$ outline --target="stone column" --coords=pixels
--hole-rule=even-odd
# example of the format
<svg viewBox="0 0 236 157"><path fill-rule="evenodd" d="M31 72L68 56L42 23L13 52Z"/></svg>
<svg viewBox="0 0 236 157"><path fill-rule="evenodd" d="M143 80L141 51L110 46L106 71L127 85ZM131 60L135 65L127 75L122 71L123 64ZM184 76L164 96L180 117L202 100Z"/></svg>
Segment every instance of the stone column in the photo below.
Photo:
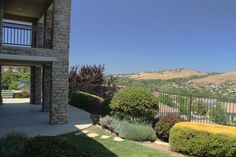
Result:
<svg viewBox="0 0 236 157"><path fill-rule="evenodd" d="M36 67L31 67L31 88L30 103L32 104L36 104L38 105L42 103L42 75L42 71L40 66L34 66Z"/></svg>
<svg viewBox="0 0 236 157"><path fill-rule="evenodd" d="M1 80L2 82L1 77L2 68L0 64L0 105L2 105L2 101L3 102L1 93L2 91Z"/></svg>
<svg viewBox="0 0 236 157"><path fill-rule="evenodd" d="M44 64L43 67L43 79L42 83L43 83L42 89L43 89L42 91L43 95L42 110L44 112L48 112L50 111L51 99L51 64Z"/></svg>
<svg viewBox="0 0 236 157"><path fill-rule="evenodd" d="M2 44L2 29L3 15L3 0L0 0L0 48Z"/></svg>
<svg viewBox="0 0 236 157"><path fill-rule="evenodd" d="M52 65L52 102L50 112L50 123L53 124L63 123L67 123L68 119L68 94L69 90L68 86L69 86L68 80L69 58L69 42L70 22L71 0L54 0L54 4L53 8L54 12L53 21L53 49L57 55L57 61L53 62Z"/></svg>
<svg viewBox="0 0 236 157"><path fill-rule="evenodd" d="M37 32L34 32L35 36L35 47L38 48L45 48L44 45L44 31L43 24L41 23L37 23L37 28L38 26Z"/></svg>
<svg viewBox="0 0 236 157"><path fill-rule="evenodd" d="M35 104L35 67L30 67L30 104Z"/></svg>
<svg viewBox="0 0 236 157"><path fill-rule="evenodd" d="M44 41L45 39L44 43L45 47L50 48L52 48L52 33L53 33L51 28L53 27L52 22L53 24L53 10L50 8L49 8L46 13L45 15L44 22L45 31L44 36L45 36Z"/></svg>

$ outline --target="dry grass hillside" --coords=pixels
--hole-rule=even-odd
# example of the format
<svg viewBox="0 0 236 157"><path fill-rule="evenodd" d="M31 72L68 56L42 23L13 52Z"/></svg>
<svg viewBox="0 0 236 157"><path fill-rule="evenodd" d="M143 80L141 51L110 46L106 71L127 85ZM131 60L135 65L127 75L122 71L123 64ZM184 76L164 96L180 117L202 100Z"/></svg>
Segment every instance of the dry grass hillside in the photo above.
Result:
<svg viewBox="0 0 236 157"><path fill-rule="evenodd" d="M190 82L196 83L200 83L198 84L205 83L214 83L221 84L227 82L229 82L236 83L236 71L234 72L230 72L216 75L205 77L206 78L196 79L195 79Z"/></svg>
<svg viewBox="0 0 236 157"><path fill-rule="evenodd" d="M130 78L138 80L169 80L177 78L187 78L193 76L199 76L206 75L207 73L196 71L195 71L188 69L179 69L175 70L161 71L154 72L151 72L141 73L129 75Z"/></svg>

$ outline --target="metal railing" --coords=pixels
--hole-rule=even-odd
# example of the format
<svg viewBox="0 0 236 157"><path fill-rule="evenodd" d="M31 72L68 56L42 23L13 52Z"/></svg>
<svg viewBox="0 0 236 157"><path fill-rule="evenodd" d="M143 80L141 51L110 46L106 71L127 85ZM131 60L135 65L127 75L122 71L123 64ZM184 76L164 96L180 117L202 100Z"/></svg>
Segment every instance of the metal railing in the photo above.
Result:
<svg viewBox="0 0 236 157"><path fill-rule="evenodd" d="M52 46L52 30L51 28L37 27L30 25L16 23L8 22L3 22L2 39L2 44L4 45L19 46L24 47L43 48L51 48Z"/></svg>
<svg viewBox="0 0 236 157"><path fill-rule="evenodd" d="M158 95L159 101L159 116L161 117L170 114L174 114L179 115L188 121L204 123L219 124L227 125L231 125L235 126L236 124L236 102L233 100L225 100L214 98L208 98L191 95L183 95L171 93L160 92L156 92L157 97Z"/></svg>
<svg viewBox="0 0 236 157"><path fill-rule="evenodd" d="M88 93L96 95L104 98L109 97L109 96L114 94L118 89L118 87L113 87L96 84L82 83L69 83L69 90L70 92L75 91L79 91Z"/></svg>

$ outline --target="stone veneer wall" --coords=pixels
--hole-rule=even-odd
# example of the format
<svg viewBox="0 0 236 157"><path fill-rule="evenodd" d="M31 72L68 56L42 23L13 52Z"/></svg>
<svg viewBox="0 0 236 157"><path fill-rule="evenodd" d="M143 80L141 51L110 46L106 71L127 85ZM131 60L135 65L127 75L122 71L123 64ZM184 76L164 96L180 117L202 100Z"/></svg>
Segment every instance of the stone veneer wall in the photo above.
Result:
<svg viewBox="0 0 236 157"><path fill-rule="evenodd" d="M44 64L43 67L43 79L42 83L43 83L42 87L43 93L42 111L44 112L48 112L50 111L51 97L51 64Z"/></svg>
<svg viewBox="0 0 236 157"><path fill-rule="evenodd" d="M49 100L50 104L50 124L67 123L68 121L68 87L69 85L68 80L69 58L69 45L70 23L71 0L54 0L54 4L53 9L54 9L53 24L53 49L28 48L18 47L14 47L6 46L0 47L1 54L23 55L32 56L56 57L57 61L50 63L51 78L50 95L51 99Z"/></svg>
<svg viewBox="0 0 236 157"><path fill-rule="evenodd" d="M30 102L31 104L35 104L39 105L42 104L42 68L39 66L34 66L32 67L31 68L31 85L30 98Z"/></svg>
<svg viewBox="0 0 236 157"><path fill-rule="evenodd" d="M0 0L0 48L2 44L2 27L3 13L3 2L4 1ZM2 101L1 88L1 69L2 71L1 66L0 64L0 105L2 105Z"/></svg>
<svg viewBox="0 0 236 157"><path fill-rule="evenodd" d="M2 105L2 100L3 102L2 98L1 91L1 78L2 68L0 64L0 105Z"/></svg>
<svg viewBox="0 0 236 157"><path fill-rule="evenodd" d="M3 2L4 1L0 0L0 47L2 44L2 27L3 13Z"/></svg>
<svg viewBox="0 0 236 157"><path fill-rule="evenodd" d="M49 121L53 124L58 123L66 123L68 120L68 100L69 84L68 80L69 60L69 46L70 22L71 4L71 0L55 0L54 2L54 6L53 29L53 49L57 54L57 61L52 63L52 94L51 117L51 121Z"/></svg>

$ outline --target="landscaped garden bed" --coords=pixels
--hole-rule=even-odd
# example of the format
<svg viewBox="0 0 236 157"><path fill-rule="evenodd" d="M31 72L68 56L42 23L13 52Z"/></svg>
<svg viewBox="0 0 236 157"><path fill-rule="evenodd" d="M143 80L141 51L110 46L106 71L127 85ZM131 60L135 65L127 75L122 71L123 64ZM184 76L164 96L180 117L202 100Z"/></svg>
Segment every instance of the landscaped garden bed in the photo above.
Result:
<svg viewBox="0 0 236 157"><path fill-rule="evenodd" d="M131 87L129 88L121 89L112 97L104 101L98 97L83 93L81 93L90 99L91 96L93 101L98 103L90 103L90 101L86 101L87 105L85 108L88 111L87 107L92 108L95 104L97 108L96 114L103 116L100 119L98 124L101 126L100 131L101 131L103 127L103 131L108 130L114 135L126 141L130 140L136 142L145 143L152 146L160 147L160 139L164 142L171 142L163 145L167 146L169 152L174 151L189 155L193 155L203 157L203 156L218 157L236 157L236 133L231 133L228 131L236 132L235 127L230 127L217 125L194 123L184 122L187 121L178 114L174 115L166 115L159 118L159 106L161 99L156 96L154 96L152 92L144 88L138 87ZM72 98L76 100L76 97ZM159 139L159 142L155 141Z"/></svg>

